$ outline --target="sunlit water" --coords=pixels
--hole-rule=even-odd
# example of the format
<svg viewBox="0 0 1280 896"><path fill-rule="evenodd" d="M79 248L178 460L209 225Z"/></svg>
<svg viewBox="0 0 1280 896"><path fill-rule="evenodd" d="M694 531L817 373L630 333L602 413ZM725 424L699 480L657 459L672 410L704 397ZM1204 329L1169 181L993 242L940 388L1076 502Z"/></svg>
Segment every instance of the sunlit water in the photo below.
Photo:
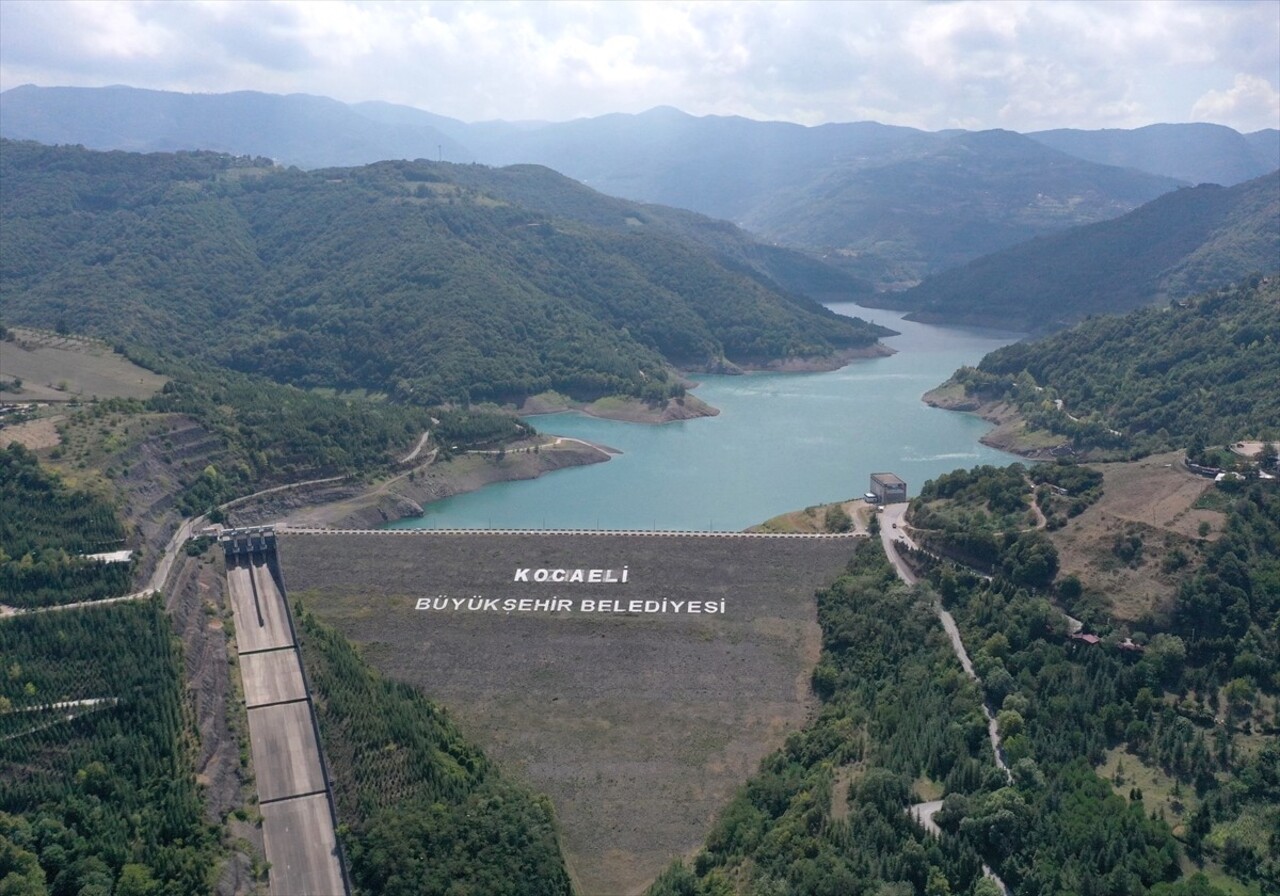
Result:
<svg viewBox="0 0 1280 896"><path fill-rule="evenodd" d="M624 452L605 463L559 471L534 480L498 484L429 505L424 516L394 524L399 527L560 528L740 530L788 510L863 495L872 472L891 471L904 478L912 495L925 480L952 469L984 463L1006 464L1014 458L978 443L990 426L974 416L929 408L920 401L921 394L945 380L959 366L976 363L985 353L1017 339L1017 334L939 327L903 321L898 314L846 305L831 305L839 313L861 316L902 332L884 342L898 350L892 357L856 361L841 370L824 373L701 377L696 395L721 410L719 416L656 426L603 420L572 413L529 418L541 432L590 440Z"/></svg>

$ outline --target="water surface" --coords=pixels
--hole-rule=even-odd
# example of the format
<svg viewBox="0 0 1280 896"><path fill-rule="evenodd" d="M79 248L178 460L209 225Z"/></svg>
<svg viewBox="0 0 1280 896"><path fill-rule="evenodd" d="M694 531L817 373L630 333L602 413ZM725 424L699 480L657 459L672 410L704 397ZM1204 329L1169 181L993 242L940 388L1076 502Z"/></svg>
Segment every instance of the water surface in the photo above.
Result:
<svg viewBox="0 0 1280 896"><path fill-rule="evenodd" d="M606 463L560 471L534 480L497 484L428 505L423 516L393 524L398 527L561 528L739 530L786 511L864 494L872 472L891 471L905 479L912 495L926 479L957 468L983 463L1006 464L1015 458L978 443L990 425L970 415L929 408L920 401L921 394L945 380L959 366L976 363L985 353L1017 339L1019 334L933 326L905 321L896 313L844 304L830 307L902 331L884 342L898 351L891 357L859 360L840 370L825 373L701 376L695 395L722 411L718 416L656 426L605 420L569 413L529 418L542 433L583 438L624 452Z"/></svg>

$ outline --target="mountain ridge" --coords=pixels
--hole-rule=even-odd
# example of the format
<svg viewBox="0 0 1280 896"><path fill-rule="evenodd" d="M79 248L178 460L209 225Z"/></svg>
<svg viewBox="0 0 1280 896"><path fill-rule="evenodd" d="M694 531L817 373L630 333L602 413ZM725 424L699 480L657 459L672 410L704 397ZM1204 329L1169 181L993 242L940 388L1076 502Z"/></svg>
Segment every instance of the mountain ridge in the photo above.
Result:
<svg viewBox="0 0 1280 896"><path fill-rule="evenodd" d="M206 148L214 122L228 138L213 148L239 154L260 155L309 168L420 158L501 165L526 163L543 164L607 194L637 201L675 206L740 223L769 241L820 256L880 290L907 288L927 275L1043 233L1119 215L1183 183L1163 171L1141 172L1075 157L1073 181L1063 178L1062 161L1045 142L1024 134L1023 158L1030 166L1031 146L1044 147L1045 155L1035 165L1053 186L1043 204L1001 179L999 166L981 171L982 155L956 156L955 146L975 132L949 130L932 132L871 122L834 123L812 126L731 116L694 116L669 107L560 122L465 122L406 106L376 101L348 104L316 97L251 94L189 96L123 89L22 87L0 93L0 135L108 149L125 142L127 126L141 117L132 148ZM1235 135L1230 142L1247 160L1221 164L1214 180L1228 183L1274 142L1266 131L1247 137L1225 129L1178 125L1146 135L1174 148L1205 133ZM882 197L908 182L945 187L952 206L945 209L917 196L908 207L885 206ZM199 127L167 110L169 106L229 107L245 102L251 128L238 128L236 116L220 112L197 115ZM101 102L108 95L155 110L147 115L105 113ZM1219 154L1198 150L1202 165L1193 172L1198 176ZM939 215L952 220L940 232ZM273 128L271 118L288 124Z"/></svg>

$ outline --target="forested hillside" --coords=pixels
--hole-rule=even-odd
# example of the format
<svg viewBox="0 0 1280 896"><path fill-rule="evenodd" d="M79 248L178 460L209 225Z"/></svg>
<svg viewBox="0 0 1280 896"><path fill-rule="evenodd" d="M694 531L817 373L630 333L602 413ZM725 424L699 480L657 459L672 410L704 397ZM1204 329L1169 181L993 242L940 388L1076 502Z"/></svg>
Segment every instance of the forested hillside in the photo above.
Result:
<svg viewBox="0 0 1280 896"><path fill-rule="evenodd" d="M119 604L0 616L0 892L20 896L54 893L172 896L211 892L226 857L218 830L207 823L205 803L194 773L195 752L178 642L158 597ZM121 595L129 589L132 563L105 564L80 558L79 554L119 548L126 532L111 502L100 495L69 487L39 465L34 455L15 442L0 451L0 603L25 609Z"/></svg>
<svg viewBox="0 0 1280 896"><path fill-rule="evenodd" d="M166 354L184 354L298 385L372 390L419 404L517 399L551 389L579 398L623 394L657 400L682 392L670 364L702 369L796 358L831 358L841 351L871 346L880 330L833 314L812 301L784 293L754 270L732 269L670 228L657 226L604 229L516 205L475 182L478 171L437 163L398 163L306 173L255 160L204 153L146 156L6 142L0 155L6 247L1 274L8 321L72 329Z"/></svg>
<svg viewBox="0 0 1280 896"><path fill-rule="evenodd" d="M1242 439L1280 439L1280 277L1273 276L1212 292L1173 306L1141 310L1122 317L1093 317L1072 329L1041 340L1012 344L987 355L976 368L963 368L952 378L976 401L1013 403L1030 426L1056 434L1076 450L1138 456L1163 449L1225 444Z"/></svg>
<svg viewBox="0 0 1280 896"><path fill-rule="evenodd" d="M203 800L193 771L192 738L184 696L181 660L170 625L157 598L141 602L0 619L0 891L9 894L141 894L175 896L212 892L221 861L220 833L205 821Z"/></svg>
<svg viewBox="0 0 1280 896"><path fill-rule="evenodd" d="M911 311L911 319L992 326L1041 333L1057 330L1091 314L1114 314L1232 284L1253 273L1272 270L1280 256L1280 171L1230 188L1204 185L1167 194L1119 218L1027 242L938 275L901 294L877 296L876 304Z"/></svg>

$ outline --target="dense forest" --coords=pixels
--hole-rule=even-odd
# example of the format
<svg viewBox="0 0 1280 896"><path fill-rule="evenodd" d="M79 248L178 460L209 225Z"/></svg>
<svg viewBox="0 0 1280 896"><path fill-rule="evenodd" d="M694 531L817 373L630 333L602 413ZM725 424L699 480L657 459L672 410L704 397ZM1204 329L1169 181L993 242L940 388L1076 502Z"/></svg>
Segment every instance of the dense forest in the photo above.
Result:
<svg viewBox="0 0 1280 896"><path fill-rule="evenodd" d="M0 268L8 322L69 329L166 354L188 356L305 387L365 389L421 405L515 400L552 389L583 400L617 393L659 401L684 389L670 366L713 369L793 358L825 358L845 349L870 346L884 330L834 314L813 301L784 292L755 268L717 255L638 206L622 209L613 229L534 210L502 197L500 172L491 190L480 168L425 162L388 163L306 173L253 159L198 153L139 155L5 141L0 152L6 251ZM542 177L535 192L559 190L562 179Z"/></svg>
<svg viewBox="0 0 1280 896"><path fill-rule="evenodd" d="M1280 885L1280 756L1275 699L1280 687L1280 498L1273 484L1256 483L1229 501L1226 528L1186 577L1169 614L1140 620L1129 629L1095 617L1100 644L1063 638L1059 627L1043 622L1049 596L1069 604L1079 584L1065 581L1055 589L1029 588L998 572L993 581L935 564L931 578L958 621L968 644L979 645L973 659L991 705L998 707L1005 752L1016 771L1025 761L1043 783L1024 806L1013 807L1021 835L986 847L983 854L1018 892L1140 892L1173 874L1179 848L1196 864L1205 862L1256 892L1275 892ZM938 823L973 843L972 803L950 798ZM1113 829L1082 806L1090 800L1113 805L1119 828ZM1095 772L1110 756L1119 756L1108 783ZM1133 839L1146 821L1155 822L1139 840ZM1069 849L1075 838L1083 849L1074 858ZM1141 779L1154 782L1144 800Z"/></svg>
<svg viewBox="0 0 1280 896"><path fill-rule="evenodd" d="M171 628L158 599L109 606L26 615L0 621L0 892L14 896L44 896L49 893L88 896L179 896L211 892L221 858L218 830L205 822L203 804L192 769L190 721L184 695L181 660Z"/></svg>
<svg viewBox="0 0 1280 896"><path fill-rule="evenodd" d="M901 294L878 296L875 303L910 311L912 319L969 323L1039 333L1054 331L1092 314L1118 314L1155 303L1166 303L1237 282L1255 272L1272 270L1280 256L1280 175L1279 171L1229 188L1208 184L1169 193L1122 216L1020 244L937 275Z"/></svg>
<svg viewBox="0 0 1280 896"><path fill-rule="evenodd" d="M386 680L370 669L340 635L303 611L300 621L303 654L314 695L321 735L330 764L342 840L357 893L373 896L450 896L471 893L489 896L568 896L571 887L560 853L550 803L503 777L478 748L466 741L446 713L410 686Z"/></svg>
<svg viewBox="0 0 1280 896"><path fill-rule="evenodd" d="M68 488L55 476L41 468L35 455L14 441L0 451L0 604L24 608L79 602L121 595L128 592L134 568L131 562L103 563L83 555L121 550L126 534L110 501L89 491Z"/></svg>
<svg viewBox="0 0 1280 896"><path fill-rule="evenodd" d="M218 830L208 825L193 771L191 724L177 642L158 598L111 605L0 617L0 892L17 896L78 893L87 896L183 896L210 891L223 857ZM116 596L129 590L131 563L104 564L78 558L83 553L117 549L126 534L111 502L97 494L68 487L17 442L0 451L0 602L26 608Z"/></svg>
<svg viewBox="0 0 1280 896"><path fill-rule="evenodd" d="M976 368L963 368L952 377L969 395L981 400L1013 401L1029 425L1061 435L1076 451L1090 451L1131 458L1164 449L1226 444L1245 438L1280 440L1280 276L1269 276L1197 296L1170 306L1136 311L1122 317L1092 317L1068 331L1032 342L1015 343L988 354Z"/></svg>

